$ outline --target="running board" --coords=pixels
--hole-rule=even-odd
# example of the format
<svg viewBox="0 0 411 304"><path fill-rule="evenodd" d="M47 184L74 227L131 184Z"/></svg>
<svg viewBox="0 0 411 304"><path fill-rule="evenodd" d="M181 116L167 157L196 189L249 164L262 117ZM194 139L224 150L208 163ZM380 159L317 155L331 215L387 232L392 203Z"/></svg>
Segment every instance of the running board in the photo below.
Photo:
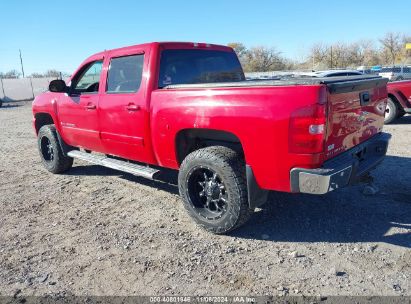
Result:
<svg viewBox="0 0 411 304"><path fill-rule="evenodd" d="M139 165L125 161L120 160L107 157L103 155L97 155L76 150L72 150L66 154L71 157L83 160L94 164L99 165L113 169L150 179L154 179L155 174L161 170L154 169L150 167L146 166Z"/></svg>

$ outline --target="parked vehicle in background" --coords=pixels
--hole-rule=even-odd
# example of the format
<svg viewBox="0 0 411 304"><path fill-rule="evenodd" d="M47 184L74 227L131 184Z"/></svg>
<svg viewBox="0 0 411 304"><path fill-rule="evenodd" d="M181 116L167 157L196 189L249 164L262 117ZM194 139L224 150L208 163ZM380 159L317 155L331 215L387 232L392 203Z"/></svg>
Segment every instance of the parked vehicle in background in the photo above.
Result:
<svg viewBox="0 0 411 304"><path fill-rule="evenodd" d="M364 74L371 74L378 75L378 74L381 70L381 66L359 66L356 70Z"/></svg>
<svg viewBox="0 0 411 304"><path fill-rule="evenodd" d="M298 74L297 77L299 76L306 77L316 77L320 78L329 77L337 77L352 76L365 75L361 72L356 70L326 70L322 71L318 71Z"/></svg>
<svg viewBox="0 0 411 304"><path fill-rule="evenodd" d="M379 73L381 71L382 67L383 66L375 65L377 66L372 66L370 70L371 70L372 73Z"/></svg>
<svg viewBox="0 0 411 304"><path fill-rule="evenodd" d="M233 49L228 47L199 43L149 43L97 53L85 60L66 84L63 80L53 80L49 87L50 91L39 96L33 102L33 124L37 137L40 156L46 169L53 173L61 173L71 168L75 158L152 179L164 168L179 170L178 186L185 208L198 225L214 233L226 233L244 224L255 208L266 202L269 190L298 193L323 194L368 178L370 173L385 157L390 135L382 132L387 94L386 86L387 80L377 76L358 75L354 77L298 78L283 80L264 80L246 81L241 65Z"/></svg>
<svg viewBox="0 0 411 304"><path fill-rule="evenodd" d="M387 105L384 122L386 124L392 123L396 119L401 117L407 113L411 113L411 81L397 81L395 82L389 82L387 85L388 96ZM330 70L299 74L304 77L325 77L348 76L363 75L362 71L366 71L365 67L359 67L360 70ZM411 71L405 68L401 69L399 68L382 68L381 71L393 71L397 73L396 75L403 75L407 74L405 77L411 78ZM383 73L385 72L379 74L380 76L386 78L393 77L391 72Z"/></svg>
<svg viewBox="0 0 411 304"><path fill-rule="evenodd" d="M405 80L407 81L389 82L387 85L388 98L386 111L384 123L388 124L392 122L396 119L401 117L407 113L411 113L411 80Z"/></svg>
<svg viewBox="0 0 411 304"><path fill-rule="evenodd" d="M399 81L409 79L411 79L411 67L409 66L395 66L391 67L382 67L379 73L379 75L385 78L388 78L390 82L391 81Z"/></svg>
<svg viewBox="0 0 411 304"><path fill-rule="evenodd" d="M380 73L381 67L379 66L358 66L356 70L364 74L374 75L378 75L379 71Z"/></svg>
<svg viewBox="0 0 411 304"><path fill-rule="evenodd" d="M356 71L357 71L363 74L372 74L371 68L369 67L364 66L360 66L358 67L357 67Z"/></svg>

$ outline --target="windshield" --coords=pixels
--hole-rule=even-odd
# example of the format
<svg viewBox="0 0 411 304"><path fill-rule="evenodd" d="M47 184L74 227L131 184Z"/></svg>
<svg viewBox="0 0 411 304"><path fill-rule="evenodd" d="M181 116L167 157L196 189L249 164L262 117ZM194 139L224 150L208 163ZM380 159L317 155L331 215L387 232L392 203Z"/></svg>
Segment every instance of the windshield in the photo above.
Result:
<svg viewBox="0 0 411 304"><path fill-rule="evenodd" d="M180 84L193 84L204 83L227 82L232 82L246 80L240 63L235 53L233 52L206 50L179 50L163 50L161 57L159 80L159 87L162 88L169 85Z"/></svg>

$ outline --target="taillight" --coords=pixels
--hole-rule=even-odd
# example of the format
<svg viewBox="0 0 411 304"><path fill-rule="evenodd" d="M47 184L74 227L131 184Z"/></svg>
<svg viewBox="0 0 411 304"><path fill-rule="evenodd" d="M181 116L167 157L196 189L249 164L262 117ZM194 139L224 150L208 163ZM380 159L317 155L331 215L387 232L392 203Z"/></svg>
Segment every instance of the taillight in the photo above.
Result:
<svg viewBox="0 0 411 304"><path fill-rule="evenodd" d="M309 154L322 152L324 147L324 142L326 122L326 105L323 101L321 104L316 104L295 110L291 115L289 126L289 152L292 153Z"/></svg>

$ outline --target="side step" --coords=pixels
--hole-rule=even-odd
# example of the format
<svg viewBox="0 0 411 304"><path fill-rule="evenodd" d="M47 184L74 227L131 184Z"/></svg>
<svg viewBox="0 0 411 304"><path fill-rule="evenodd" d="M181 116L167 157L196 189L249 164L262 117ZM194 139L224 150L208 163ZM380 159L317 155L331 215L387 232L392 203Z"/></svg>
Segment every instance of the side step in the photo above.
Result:
<svg viewBox="0 0 411 304"><path fill-rule="evenodd" d="M97 155L76 150L73 150L67 153L67 155L73 158L76 158L98 165L125 172L150 179L154 179L156 173L160 172L160 170L155 169L148 167L135 164L120 160L107 157L103 155Z"/></svg>

